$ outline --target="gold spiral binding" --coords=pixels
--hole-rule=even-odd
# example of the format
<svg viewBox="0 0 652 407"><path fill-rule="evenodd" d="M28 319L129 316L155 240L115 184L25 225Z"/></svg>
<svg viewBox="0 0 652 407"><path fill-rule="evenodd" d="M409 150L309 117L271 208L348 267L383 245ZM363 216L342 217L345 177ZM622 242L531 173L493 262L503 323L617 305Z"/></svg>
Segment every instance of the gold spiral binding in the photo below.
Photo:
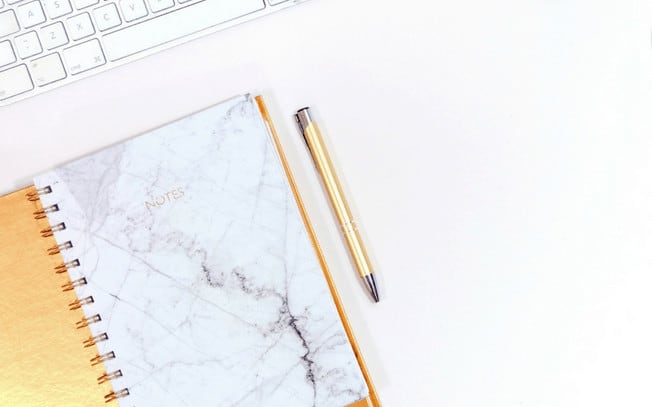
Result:
<svg viewBox="0 0 652 407"><path fill-rule="evenodd" d="M75 310L79 309L84 305L91 304L89 303L94 303L94 299L91 295L82 299L78 299L69 304L69 309L71 310Z"/></svg>
<svg viewBox="0 0 652 407"><path fill-rule="evenodd" d="M57 204L54 204L47 207L45 207L40 210L33 212L34 218L38 220L43 219L47 217L47 214L59 211L59 208Z"/></svg>
<svg viewBox="0 0 652 407"><path fill-rule="evenodd" d="M63 263L55 267L55 271L57 274L61 274L66 272L70 269L72 268L79 267L80 263L78 259L76 259L71 261Z"/></svg>
<svg viewBox="0 0 652 407"><path fill-rule="evenodd" d="M85 277L83 277L69 282L61 286L64 292L68 291L72 291L74 288L82 286L87 284L87 281Z"/></svg>
<svg viewBox="0 0 652 407"><path fill-rule="evenodd" d="M27 194L27 199L32 202L40 200L40 195L48 194L52 192L52 190L50 186L46 186L46 187L38 189L34 191Z"/></svg>
<svg viewBox="0 0 652 407"><path fill-rule="evenodd" d="M94 336L92 336L87 339L83 341L84 347L87 348L95 346L97 343L101 342L106 341L109 339L107 334L105 333L101 333L101 334Z"/></svg>
<svg viewBox="0 0 652 407"><path fill-rule="evenodd" d="M33 212L35 220L41 220L47 218L48 214L60 211L59 204L54 204ZM80 267L80 262L78 258L73 260L61 263L54 268L54 271L59 274L67 273L71 268ZM95 347L98 343L109 340L108 333L102 333L98 335L90 337L82 342L85 348ZM66 223L62 222L39 231L41 236L45 238L53 237L55 233L66 229ZM81 329L87 327L92 324L100 322L102 319L98 313L89 317L85 317L76 322L76 328ZM129 391L126 387L118 391L112 391L104 396L105 403L112 402L129 395ZM112 372L106 372L96 379L99 385L124 376L121 370L117 370ZM61 286L64 292L70 291L89 283L84 276L75 280L72 280ZM52 188L47 186L36 190L27 194L27 200L34 202L40 200L41 195L52 193ZM94 299L91 295L86 297L76 300L68 304L70 310L79 310L85 305L94 303ZM114 352L112 351L102 354L98 354L89 361L93 367L116 357ZM50 255L55 255L59 254L63 251L73 248L73 244L70 240L61 244L50 247L46 252Z"/></svg>
<svg viewBox="0 0 652 407"><path fill-rule="evenodd" d="M45 238L54 236L54 232L56 232L61 231L66 229L65 223L62 222L58 224L44 229L40 231L41 235L41 236Z"/></svg>
<svg viewBox="0 0 652 407"><path fill-rule="evenodd" d="M99 354L95 356L95 357L91 359L91 365L94 366L109 360L114 359L115 359L115 353L112 351L106 353L101 355Z"/></svg>
<svg viewBox="0 0 652 407"><path fill-rule="evenodd" d="M118 370L111 373L106 373L101 376L97 378L98 384L102 384L114 379L116 379L123 376L122 371Z"/></svg>
<svg viewBox="0 0 652 407"><path fill-rule="evenodd" d="M52 247L48 249L48 254L50 255L54 255L59 254L64 250L70 249L73 247L72 242L68 241L64 243L59 245L52 246Z"/></svg>
<svg viewBox="0 0 652 407"><path fill-rule="evenodd" d="M105 396L105 402L108 403L127 396L129 395L129 391L126 387L116 392L114 391L113 391Z"/></svg>
<svg viewBox="0 0 652 407"><path fill-rule="evenodd" d="M76 324L77 329L85 328L86 327L94 323L100 322L102 320L100 315L99 314L95 314L95 315L89 317L85 317L78 321Z"/></svg>

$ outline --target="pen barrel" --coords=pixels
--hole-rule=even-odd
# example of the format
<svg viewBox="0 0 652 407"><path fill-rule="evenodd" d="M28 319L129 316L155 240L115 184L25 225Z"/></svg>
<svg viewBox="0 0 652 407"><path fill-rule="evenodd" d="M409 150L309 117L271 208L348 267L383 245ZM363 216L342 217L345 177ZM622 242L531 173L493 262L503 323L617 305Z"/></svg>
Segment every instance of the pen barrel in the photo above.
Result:
<svg viewBox="0 0 652 407"><path fill-rule="evenodd" d="M359 274L363 278L373 273L373 269L367 252L363 243L352 213L347 201L344 195L342 187L337 175L318 128L315 122L312 122L303 129L305 138L319 174L325 187L333 210L336 216L346 243L353 261Z"/></svg>

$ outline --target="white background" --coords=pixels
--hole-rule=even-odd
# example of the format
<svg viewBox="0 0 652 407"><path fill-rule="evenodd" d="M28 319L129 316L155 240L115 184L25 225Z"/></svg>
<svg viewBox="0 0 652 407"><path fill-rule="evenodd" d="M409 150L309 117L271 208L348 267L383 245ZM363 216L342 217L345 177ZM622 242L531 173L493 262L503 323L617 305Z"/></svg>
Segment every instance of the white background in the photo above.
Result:
<svg viewBox="0 0 652 407"><path fill-rule="evenodd" d="M26 186L37 173L248 90L265 95L329 263L385 406L652 406L652 194L650 154L652 150L652 3L643 0L431 1L314 0L282 12L210 36L0 110L0 193ZM307 152L292 120L292 112L305 105L311 105L349 189L377 264L382 303L372 305L358 284Z"/></svg>

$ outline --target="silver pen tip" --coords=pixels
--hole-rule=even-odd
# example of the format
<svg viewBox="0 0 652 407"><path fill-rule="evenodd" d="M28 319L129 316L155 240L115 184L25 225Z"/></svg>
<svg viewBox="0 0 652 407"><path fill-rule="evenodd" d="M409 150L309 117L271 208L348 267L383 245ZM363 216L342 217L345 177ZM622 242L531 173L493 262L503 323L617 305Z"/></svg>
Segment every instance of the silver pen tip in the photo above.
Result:
<svg viewBox="0 0 652 407"><path fill-rule="evenodd" d="M379 296L375 279L373 274L370 274L365 276L365 282L368 290L374 301L377 303L379 302Z"/></svg>

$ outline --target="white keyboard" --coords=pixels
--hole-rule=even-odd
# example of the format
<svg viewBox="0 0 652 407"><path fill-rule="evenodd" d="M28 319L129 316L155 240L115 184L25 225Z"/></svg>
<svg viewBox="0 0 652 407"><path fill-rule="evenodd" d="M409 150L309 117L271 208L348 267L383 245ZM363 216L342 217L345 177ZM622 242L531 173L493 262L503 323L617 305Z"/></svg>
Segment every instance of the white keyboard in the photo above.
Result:
<svg viewBox="0 0 652 407"><path fill-rule="evenodd" d="M192 39L296 4L303 0L0 0L0 106L26 98Z"/></svg>

